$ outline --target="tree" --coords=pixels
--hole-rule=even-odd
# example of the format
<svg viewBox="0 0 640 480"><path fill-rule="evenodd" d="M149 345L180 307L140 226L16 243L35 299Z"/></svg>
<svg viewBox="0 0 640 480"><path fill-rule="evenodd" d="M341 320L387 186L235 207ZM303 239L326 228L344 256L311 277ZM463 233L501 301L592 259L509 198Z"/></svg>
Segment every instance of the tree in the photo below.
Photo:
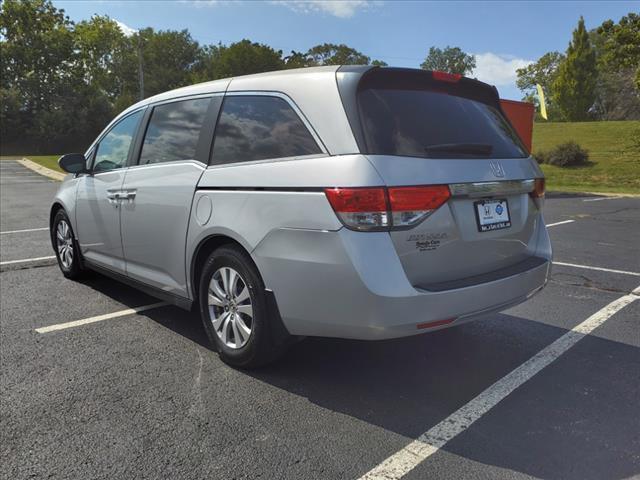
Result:
<svg viewBox="0 0 640 480"><path fill-rule="evenodd" d="M135 67L136 60L134 47L124 34L116 22L108 17L95 15L90 20L79 22L74 29L75 44L77 48L76 68L80 70L86 82L94 85L111 99L115 99L122 94L125 80L136 76Z"/></svg>
<svg viewBox="0 0 640 480"><path fill-rule="evenodd" d="M33 121L39 116L56 108L55 102L60 98L65 86L74 81L74 45L71 22L64 14L64 10L58 10L47 0L5 0L0 7L0 47L2 88L2 123L0 133L4 147L15 142L36 142L56 131L57 125L51 125L48 132L43 130Z"/></svg>
<svg viewBox="0 0 640 480"><path fill-rule="evenodd" d="M141 42L144 72L144 96L148 97L169 90L191 84L192 70L199 60L200 52L199 44L193 40L188 30L176 31L169 30L163 31L156 31L152 28L145 28L132 38L132 42ZM137 92L137 75L136 78L136 87L128 86Z"/></svg>
<svg viewBox="0 0 640 480"><path fill-rule="evenodd" d="M385 67L389 65L385 62L380 60L373 60L371 63L372 67L373 66Z"/></svg>
<svg viewBox="0 0 640 480"><path fill-rule="evenodd" d="M419 67L426 70L435 70L455 74L467 75L473 72L476 67L476 60L474 55L465 53L458 47L452 47L448 46L443 49L435 47L431 47L425 60Z"/></svg>
<svg viewBox="0 0 640 480"><path fill-rule="evenodd" d="M589 39L589 35L584 24L584 20L581 16L579 22L573 33L573 38L568 47L565 60L560 65L558 75L553 84L553 98L563 118L568 121L583 121L589 118L591 109L594 105L597 80L597 73L595 51Z"/></svg>
<svg viewBox="0 0 640 480"><path fill-rule="evenodd" d="M565 58L564 54L555 51L546 53L535 62L524 67L516 70L517 77L516 82L517 87L522 91L526 93L535 90L536 84L540 84L544 89L548 91L558 75L558 70L559 66Z"/></svg>
<svg viewBox="0 0 640 480"><path fill-rule="evenodd" d="M334 44L327 43L311 47L306 55L312 60L315 65L366 65L370 64L370 58L358 51L344 44Z"/></svg>
<svg viewBox="0 0 640 480"><path fill-rule="evenodd" d="M640 120L640 15L631 13L620 19L618 24L609 19L597 28L590 31L590 40L596 50L596 62L599 74L596 89L595 113L601 120Z"/></svg>
<svg viewBox="0 0 640 480"><path fill-rule="evenodd" d="M611 20L605 21L597 30L598 34L603 38L602 57L601 59L604 65L616 71L630 69L636 70L636 86L640 90L640 14L630 13L629 15L622 17L617 25Z"/></svg>
<svg viewBox="0 0 640 480"><path fill-rule="evenodd" d="M285 64L285 68L289 69L298 68L312 67L317 65L314 59L307 53L303 53L292 50L290 54L282 59Z"/></svg>
<svg viewBox="0 0 640 480"><path fill-rule="evenodd" d="M252 42L249 40L245 39L241 41L234 43L227 47L223 46L219 47L219 52L214 69L216 78L220 78L272 71L284 68L285 65L282 59L282 52L274 49L266 45Z"/></svg>
<svg viewBox="0 0 640 480"><path fill-rule="evenodd" d="M564 54L554 51L545 54L536 62L516 70L517 77L516 82L517 87L525 94L523 100L539 105L539 102L536 91L536 84L540 84L545 92L548 116L550 120L556 119L557 114L551 93L553 84L558 75L558 70L559 66L565 58Z"/></svg>

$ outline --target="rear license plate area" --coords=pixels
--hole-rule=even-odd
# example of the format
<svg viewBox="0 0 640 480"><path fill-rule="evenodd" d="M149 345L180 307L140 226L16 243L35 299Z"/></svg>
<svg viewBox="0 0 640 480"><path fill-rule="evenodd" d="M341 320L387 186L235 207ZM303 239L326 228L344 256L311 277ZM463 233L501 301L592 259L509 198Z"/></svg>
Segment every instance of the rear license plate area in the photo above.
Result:
<svg viewBox="0 0 640 480"><path fill-rule="evenodd" d="M490 200L483 200L474 202L474 206L478 230L480 232L485 232L503 229L511 227L511 222L507 199L492 199Z"/></svg>

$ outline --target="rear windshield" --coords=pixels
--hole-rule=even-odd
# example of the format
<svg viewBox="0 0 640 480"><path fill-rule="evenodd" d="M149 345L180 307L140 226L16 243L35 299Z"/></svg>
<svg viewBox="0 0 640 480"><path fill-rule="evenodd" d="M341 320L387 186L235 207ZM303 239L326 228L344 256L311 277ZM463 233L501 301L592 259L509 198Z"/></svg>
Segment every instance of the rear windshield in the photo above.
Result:
<svg viewBox="0 0 640 480"><path fill-rule="evenodd" d="M460 87L457 93L456 84L416 86L413 81L405 85L380 85L380 81L373 84L361 86L358 93L358 105L367 153L374 154L409 156L428 158L520 158L528 156L514 130L484 92L478 95L469 94L469 87Z"/></svg>

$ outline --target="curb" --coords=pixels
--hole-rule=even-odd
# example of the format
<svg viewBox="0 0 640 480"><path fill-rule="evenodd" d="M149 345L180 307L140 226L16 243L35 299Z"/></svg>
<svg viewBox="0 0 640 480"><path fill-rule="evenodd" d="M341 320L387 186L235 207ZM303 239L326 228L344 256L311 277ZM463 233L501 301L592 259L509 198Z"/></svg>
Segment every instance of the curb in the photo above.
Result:
<svg viewBox="0 0 640 480"><path fill-rule="evenodd" d="M20 160L18 162L27 168L39 174L47 177L57 181L62 181L66 176L66 174L59 172L53 170L42 166L24 157Z"/></svg>

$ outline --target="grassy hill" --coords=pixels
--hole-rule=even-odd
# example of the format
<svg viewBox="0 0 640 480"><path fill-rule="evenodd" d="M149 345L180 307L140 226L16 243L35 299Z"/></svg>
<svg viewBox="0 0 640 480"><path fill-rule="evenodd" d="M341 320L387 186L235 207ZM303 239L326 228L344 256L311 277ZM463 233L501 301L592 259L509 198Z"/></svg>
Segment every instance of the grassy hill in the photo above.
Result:
<svg viewBox="0 0 640 480"><path fill-rule="evenodd" d="M548 150L559 144L572 140L589 151L590 166L582 167L562 168L549 165L542 165L547 181L547 190L560 191L577 191L623 193L631 193L640 194L640 121L612 121L608 122L592 122L568 123L541 122L535 123L533 135L533 151Z"/></svg>

